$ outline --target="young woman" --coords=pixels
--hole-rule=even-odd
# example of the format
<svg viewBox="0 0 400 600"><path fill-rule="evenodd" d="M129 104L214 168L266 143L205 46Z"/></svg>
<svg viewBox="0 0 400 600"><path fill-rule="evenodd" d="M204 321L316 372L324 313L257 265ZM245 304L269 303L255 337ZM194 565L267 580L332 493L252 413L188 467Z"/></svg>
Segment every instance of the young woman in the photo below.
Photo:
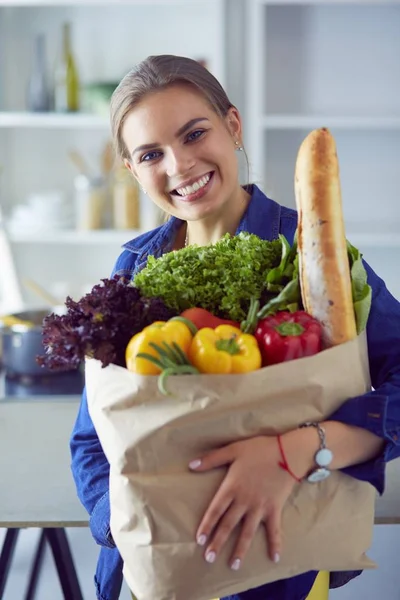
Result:
<svg viewBox="0 0 400 600"><path fill-rule="evenodd" d="M162 226L127 243L116 262L114 272L130 278L145 265L148 255L157 255L192 244L205 245L217 241L224 233L236 234L244 229L265 239L275 239L281 231L291 242L297 225L297 214L266 197L256 185L240 186L236 152L243 150L241 117L217 80L200 64L187 58L172 56L154 56L146 59L125 76L114 93L111 106L112 129L117 150L127 167L142 187L149 199L170 215L170 219ZM368 342L370 369L374 391L348 401L324 424L327 443L333 454L332 469L341 469L353 477L368 481L382 494L384 487L385 463L400 454L400 305L388 291L383 281L365 264L373 291L372 307L368 324ZM226 476L193 536L204 549L204 560L210 563L218 561L220 552L235 526L241 522L241 532L230 565L233 570L241 567L255 532L261 524L265 527L271 561L277 562L285 549L281 533L281 513L295 483L288 473L279 468L279 448L275 437L259 436L215 451L204 457L200 466L192 465L193 470L202 471L224 465L230 465ZM109 467L89 415L84 392L71 442L72 468L80 499L90 515L90 526L94 538L102 546L96 574L97 598L104 600L117 600L122 580L122 561L109 533L110 511L108 488ZM234 600L324 600L316 587L322 576L313 571L290 579L278 581L234 596ZM319 446L318 432L311 427L287 432L282 439L291 470L303 478L315 468L314 458ZM330 574L330 587L343 585L357 574L348 572Z"/></svg>

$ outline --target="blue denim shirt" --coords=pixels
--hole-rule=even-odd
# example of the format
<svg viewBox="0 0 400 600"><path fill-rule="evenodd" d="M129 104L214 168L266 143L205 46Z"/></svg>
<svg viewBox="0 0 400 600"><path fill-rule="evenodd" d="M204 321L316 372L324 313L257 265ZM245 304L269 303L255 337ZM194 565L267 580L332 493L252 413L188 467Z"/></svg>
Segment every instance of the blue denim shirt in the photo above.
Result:
<svg viewBox="0 0 400 600"><path fill-rule="evenodd" d="M374 390L362 396L349 399L330 419L365 428L385 440L384 449L378 457L365 463L344 469L346 473L358 479L370 482L382 494L384 489L385 463L400 455L400 304L388 291L383 280L378 277L368 264L364 262L373 292L372 306L367 328L369 360L372 383ZM95 540L101 547L95 578L97 598L103 600L118 600L122 582L122 560L110 534L109 466L88 412L86 395L84 391L71 439L72 470L80 500L90 515L90 529ZM297 212L271 201L254 185L249 187L251 200L236 232L247 231L269 240L276 239L281 232L292 242L297 223ZM130 278L145 265L149 255L159 256L172 249L176 233L183 223L178 219L172 218L166 224L127 243L117 261L113 272ZM224 600L304 600L313 584L317 572L309 572L293 578L276 582L232 596ZM360 572L331 574L331 587L342 585Z"/></svg>

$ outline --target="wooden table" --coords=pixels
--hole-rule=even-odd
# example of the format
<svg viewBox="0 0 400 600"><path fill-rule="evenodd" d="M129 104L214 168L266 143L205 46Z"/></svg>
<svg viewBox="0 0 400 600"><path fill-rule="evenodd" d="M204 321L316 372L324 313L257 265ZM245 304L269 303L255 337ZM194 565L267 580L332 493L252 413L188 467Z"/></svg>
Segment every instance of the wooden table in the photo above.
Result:
<svg viewBox="0 0 400 600"><path fill-rule="evenodd" d="M34 558L31 576L25 600L33 600L45 542L49 542L53 553L66 600L83 600L64 528L69 527L87 527L89 517L78 500L70 469L69 439L78 408L79 398L74 396L33 398L27 400L0 400L0 526L9 529L0 559L0 599L11 563L19 529L27 527L38 527L42 529L42 535ZM377 499L376 510L376 524L391 524L400 523L400 459L389 464L387 468L387 483L385 495Z"/></svg>
<svg viewBox="0 0 400 600"><path fill-rule="evenodd" d="M0 400L0 527L8 528L0 557L0 599L3 595L21 528L34 527L42 530L34 556L24 599L31 600L35 598L38 581L40 577L46 542L50 546L65 600L83 600L74 562L64 527L88 527L88 515L78 500L70 468L69 439L77 412L79 397L62 397L31 398L23 401L15 400Z"/></svg>

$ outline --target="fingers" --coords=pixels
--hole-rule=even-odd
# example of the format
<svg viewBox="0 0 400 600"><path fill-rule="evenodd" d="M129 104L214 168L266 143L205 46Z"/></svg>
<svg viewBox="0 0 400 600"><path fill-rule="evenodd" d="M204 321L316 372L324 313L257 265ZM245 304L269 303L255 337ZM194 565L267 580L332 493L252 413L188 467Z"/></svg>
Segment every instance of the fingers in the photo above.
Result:
<svg viewBox="0 0 400 600"><path fill-rule="evenodd" d="M265 522L266 534L267 535L268 551L269 558L275 563L279 562L282 550L281 516L281 510L274 507L269 514Z"/></svg>
<svg viewBox="0 0 400 600"><path fill-rule="evenodd" d="M232 502L232 497L221 493L217 493L206 512L200 524L196 538L199 545L204 546L209 539L223 515L227 512ZM212 560L207 562L213 562Z"/></svg>
<svg viewBox="0 0 400 600"><path fill-rule="evenodd" d="M205 558L207 562L213 563L220 553L223 547L235 528L242 519L246 510L245 506L236 504L232 504L225 513L219 522L211 541L208 546L205 553Z"/></svg>
<svg viewBox="0 0 400 600"><path fill-rule="evenodd" d="M266 460L264 450L261 459L259 439L253 439L231 444L218 449L194 460L189 465L190 469L197 472L203 472L223 466L228 467L224 479L205 514L197 531L197 543L205 548L204 557L208 562L213 563L221 552L233 531L239 530L234 552L230 558L230 567L235 570L239 569L249 550L260 523L265 523L269 559L275 562L279 561L282 550L281 515L285 503L292 489L289 484L290 478L282 478L282 472L275 463L275 455L272 464ZM260 469L263 474L261 480L259 475ZM237 525L241 523L240 531ZM263 439L263 449L265 444Z"/></svg>
<svg viewBox="0 0 400 600"><path fill-rule="evenodd" d="M193 460L189 463L189 467L191 470L195 470L199 472L205 471L222 466L232 463L235 459L234 444L230 444L214 451L208 454L201 458L197 458Z"/></svg>
<svg viewBox="0 0 400 600"><path fill-rule="evenodd" d="M232 555L230 565L233 570L238 570L241 566L250 548L257 531L263 519L263 514L261 510L256 510L246 513L246 506L232 503L226 511L221 515L211 540L208 545L204 555L207 562L212 563L217 559L227 541L238 524L243 520L243 525L234 551ZM282 549L281 524L281 514L279 509L273 509L265 523L267 537L269 558L275 563L279 562ZM213 531L207 529L207 523L199 529L199 533L198 542L202 541L204 546L209 536L205 531ZM223 505L219 505L221 509Z"/></svg>
<svg viewBox="0 0 400 600"><path fill-rule="evenodd" d="M262 520L263 515L261 511L254 511L247 514L244 521L238 541L231 559L231 567L234 571L239 569L249 549Z"/></svg>

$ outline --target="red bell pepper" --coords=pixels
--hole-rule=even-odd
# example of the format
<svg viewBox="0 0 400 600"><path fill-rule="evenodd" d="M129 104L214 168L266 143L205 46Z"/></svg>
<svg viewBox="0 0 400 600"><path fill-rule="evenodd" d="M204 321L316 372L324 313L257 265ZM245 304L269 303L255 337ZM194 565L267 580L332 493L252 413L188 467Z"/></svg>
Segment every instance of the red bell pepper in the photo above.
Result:
<svg viewBox="0 0 400 600"><path fill-rule="evenodd" d="M319 321L304 311L299 311L292 313L285 311L281 311L274 315L260 320L258 324L254 335L258 341L263 360L263 366L275 364L316 354L322 350L322 327Z"/></svg>

